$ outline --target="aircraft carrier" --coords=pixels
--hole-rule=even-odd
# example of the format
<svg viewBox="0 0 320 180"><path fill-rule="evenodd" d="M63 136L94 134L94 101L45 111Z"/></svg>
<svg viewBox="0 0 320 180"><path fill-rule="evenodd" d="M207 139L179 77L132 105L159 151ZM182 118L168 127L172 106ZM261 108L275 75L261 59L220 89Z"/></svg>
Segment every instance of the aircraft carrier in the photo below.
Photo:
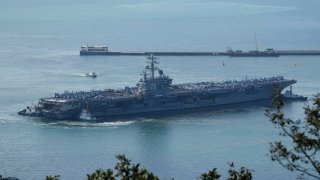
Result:
<svg viewBox="0 0 320 180"><path fill-rule="evenodd" d="M275 92L279 93L285 88L295 83L297 80L285 79L281 76L277 76L257 79L236 80L219 82L201 82L177 84L172 84L173 79L166 75L162 70L157 67L158 60L152 53L147 59L147 64L141 78L138 82L135 87L126 87L123 89L113 89L97 90L74 92L65 91L64 93L55 93L54 97L45 98L41 98L37 104L26 108L17 114L28 116L37 116L55 120L103 120L121 116L129 117L136 116L142 116L145 114L153 114L200 108L207 108L230 104L234 104L262 100L271 99Z"/></svg>

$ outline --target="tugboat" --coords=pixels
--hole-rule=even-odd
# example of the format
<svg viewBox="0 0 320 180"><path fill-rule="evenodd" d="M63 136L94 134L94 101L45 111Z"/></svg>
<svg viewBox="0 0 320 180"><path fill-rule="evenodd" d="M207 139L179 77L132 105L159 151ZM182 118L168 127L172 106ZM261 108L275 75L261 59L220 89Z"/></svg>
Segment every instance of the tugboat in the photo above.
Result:
<svg viewBox="0 0 320 180"><path fill-rule="evenodd" d="M237 80L231 80L219 82L209 82L211 81L176 84L171 83L174 80L167 75L157 66L159 63L157 58L151 54L147 59L147 65L144 70L141 78L134 87L126 87L122 89L111 89L71 92L67 91L63 93L55 93L54 97L41 98L36 106L20 111L19 115L32 116L42 116L48 119L61 120L65 119L70 120L104 120L116 117L125 117L130 118L136 116L152 115L155 116L160 113L165 114L169 112L175 112L203 108L216 108L214 107L230 104L236 104L264 100L271 100L274 93L274 89L278 89L280 93L285 88L297 82L296 80L290 79L286 79L281 76L275 76L266 78Z"/></svg>
<svg viewBox="0 0 320 180"><path fill-rule="evenodd" d="M86 73L85 76L88 77L96 78L97 76L98 75L94 72L89 72L91 73Z"/></svg>
<svg viewBox="0 0 320 180"><path fill-rule="evenodd" d="M293 100L302 101L306 101L308 98L304 96L295 94L293 94L292 90L292 86L290 86L290 89L285 91L285 92L286 93L282 94L282 98L285 100Z"/></svg>

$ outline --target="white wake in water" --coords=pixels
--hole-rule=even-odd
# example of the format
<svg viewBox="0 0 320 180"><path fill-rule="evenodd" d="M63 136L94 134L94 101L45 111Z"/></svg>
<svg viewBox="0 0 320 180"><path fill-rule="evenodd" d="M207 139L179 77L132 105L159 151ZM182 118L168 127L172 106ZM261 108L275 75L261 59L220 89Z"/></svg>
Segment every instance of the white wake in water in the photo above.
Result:
<svg viewBox="0 0 320 180"><path fill-rule="evenodd" d="M137 121L123 121L105 122L84 122L66 121L58 121L60 122L55 122L45 123L42 125L57 126L75 127L115 127L129 125Z"/></svg>

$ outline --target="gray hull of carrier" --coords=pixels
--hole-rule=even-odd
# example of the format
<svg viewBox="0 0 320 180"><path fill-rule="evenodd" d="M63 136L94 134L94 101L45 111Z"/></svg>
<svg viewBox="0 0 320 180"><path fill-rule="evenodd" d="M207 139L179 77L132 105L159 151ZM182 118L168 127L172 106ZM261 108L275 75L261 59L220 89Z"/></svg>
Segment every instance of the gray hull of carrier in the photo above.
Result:
<svg viewBox="0 0 320 180"><path fill-rule="evenodd" d="M181 110L204 108L263 100L270 99L275 93L279 93L285 88L295 83L296 80L285 79L281 76L237 81L238 80L219 82L203 82L179 84L172 84L172 79L156 66L158 63L156 56L150 55L147 62L148 64L143 72L142 77L135 87L125 87L125 89L109 89L96 91L66 92L60 94L56 93L54 97L40 99L37 105L18 112L20 115L45 117L49 119L60 120L60 119L73 120L100 120L123 116L129 117L136 116L141 116L145 114L156 114L170 111L175 112Z"/></svg>

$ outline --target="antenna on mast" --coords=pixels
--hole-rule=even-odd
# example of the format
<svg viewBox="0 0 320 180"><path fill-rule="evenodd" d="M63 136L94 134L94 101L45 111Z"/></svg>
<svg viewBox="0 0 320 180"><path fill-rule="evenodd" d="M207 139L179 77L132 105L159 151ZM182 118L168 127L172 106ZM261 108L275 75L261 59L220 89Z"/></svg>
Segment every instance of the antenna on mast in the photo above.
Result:
<svg viewBox="0 0 320 180"><path fill-rule="evenodd" d="M254 38L256 49L257 53L258 51L258 46L257 42L256 33L254 33Z"/></svg>
<svg viewBox="0 0 320 180"><path fill-rule="evenodd" d="M147 59L150 60L146 62L150 64L150 66L147 66L146 69L148 69L151 73L151 79L154 79L154 71L158 69L155 65L156 64L158 64L158 61L155 61L159 58L154 57L153 53L152 55L151 53Z"/></svg>

